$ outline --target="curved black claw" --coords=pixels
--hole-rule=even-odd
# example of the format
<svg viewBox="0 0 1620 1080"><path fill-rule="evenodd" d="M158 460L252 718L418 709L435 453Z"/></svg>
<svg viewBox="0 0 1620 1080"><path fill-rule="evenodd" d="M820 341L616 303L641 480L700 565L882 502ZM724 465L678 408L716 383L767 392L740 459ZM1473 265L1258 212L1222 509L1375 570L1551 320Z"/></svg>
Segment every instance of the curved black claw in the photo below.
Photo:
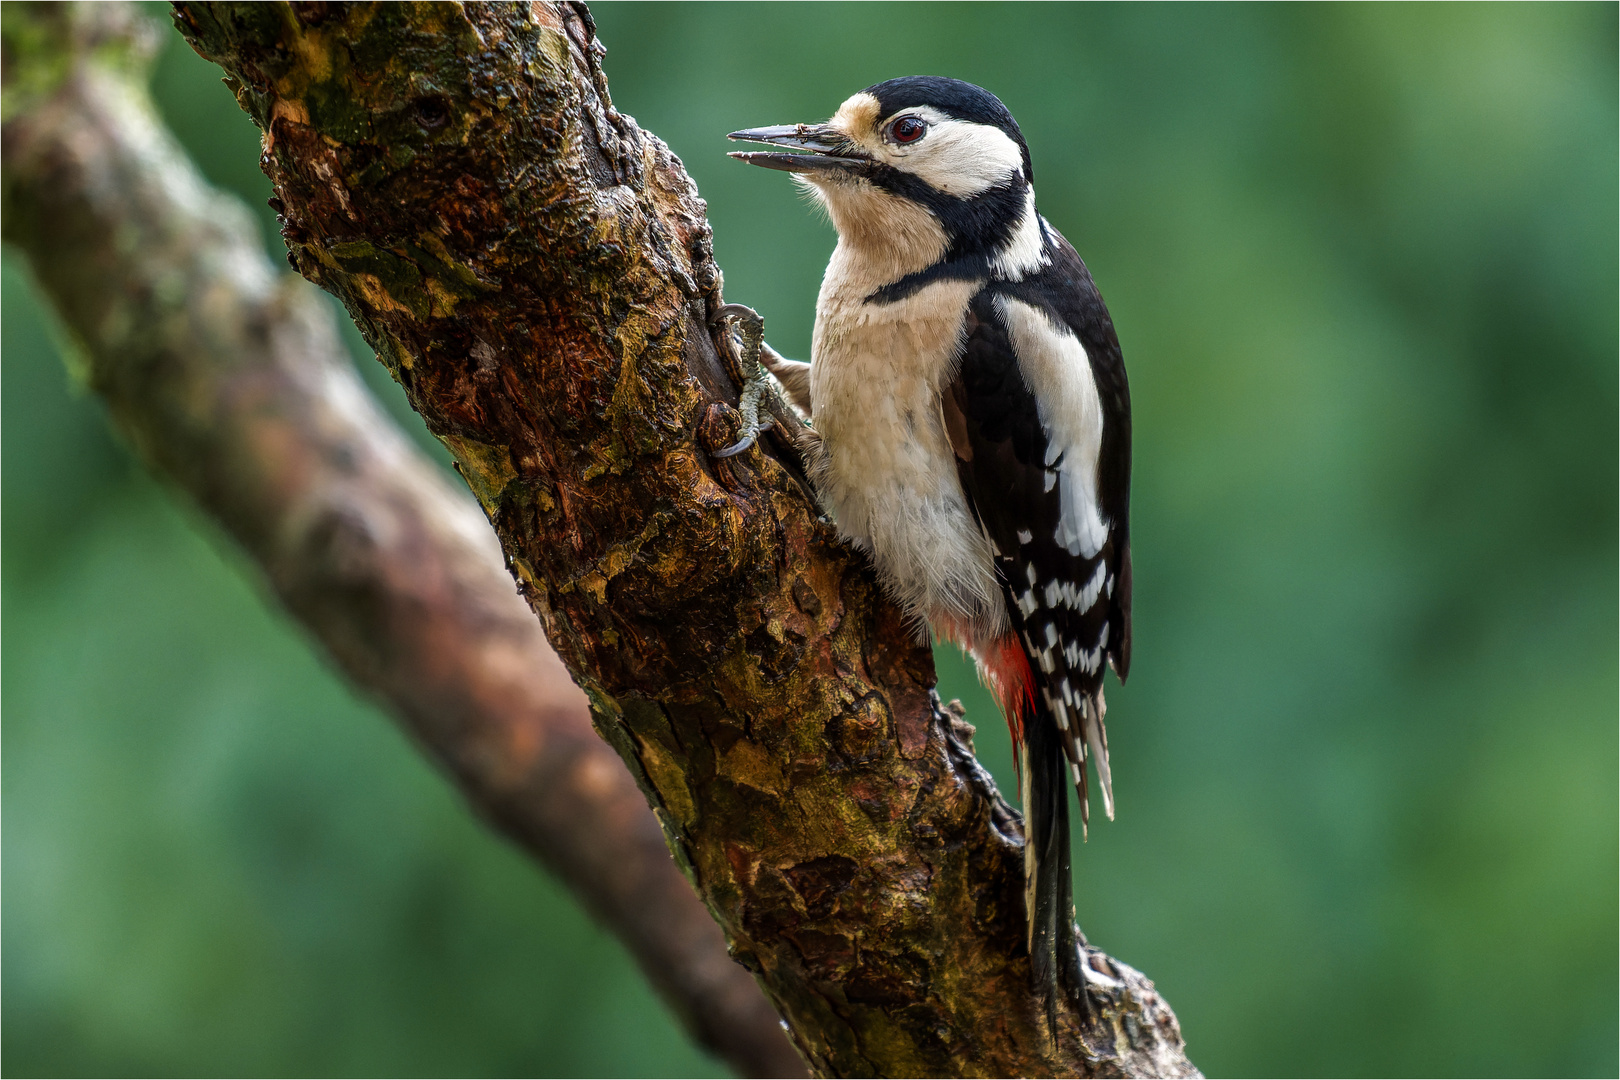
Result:
<svg viewBox="0 0 1620 1080"><path fill-rule="evenodd" d="M756 323L762 331L763 318L751 308L745 305L736 303L727 303L715 310L712 321L717 324L728 318L736 318L742 321Z"/></svg>
<svg viewBox="0 0 1620 1080"><path fill-rule="evenodd" d="M745 434L744 438L726 448L713 452L711 456L718 459L728 458L748 449L757 443L758 436L773 425L774 420L768 420Z"/></svg>

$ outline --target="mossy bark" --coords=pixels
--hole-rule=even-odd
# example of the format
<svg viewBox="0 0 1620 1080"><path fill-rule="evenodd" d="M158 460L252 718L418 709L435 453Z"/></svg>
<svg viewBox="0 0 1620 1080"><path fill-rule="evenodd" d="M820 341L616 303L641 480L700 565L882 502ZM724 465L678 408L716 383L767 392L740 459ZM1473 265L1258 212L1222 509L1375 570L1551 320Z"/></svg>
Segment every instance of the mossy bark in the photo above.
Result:
<svg viewBox="0 0 1620 1080"><path fill-rule="evenodd" d="M727 958L723 936L668 856L660 827L618 756L594 734L587 704L514 588L494 537L472 499L418 452L370 398L340 341L331 306L307 283L266 257L255 221L238 201L209 187L161 124L147 97L144 62L163 29L130 4L5 4L0 29L4 58L3 178L5 239L24 253L74 345L76 371L151 469L181 490L241 548L273 594L352 683L378 698L481 815L549 868L625 946L697 1040L745 1076L803 1075L804 1067L753 979Z"/></svg>
<svg viewBox="0 0 1620 1080"><path fill-rule="evenodd" d="M179 3L175 21L200 53L224 67L240 102L264 132L263 164L281 200L292 263L339 298L458 465L498 533L513 575L591 703L599 732L623 755L660 820L671 852L724 931L735 959L756 974L815 1071L829 1075L1190 1074L1174 1017L1141 975L1093 951L1098 1017L1063 1016L1054 1041L1030 986L1021 901L1020 825L973 758L966 725L938 706L931 658L858 555L839 542L803 488L785 438L721 462L709 454L737 431L727 340L711 324L722 297L702 201L669 149L612 108L590 17L582 5Z"/></svg>

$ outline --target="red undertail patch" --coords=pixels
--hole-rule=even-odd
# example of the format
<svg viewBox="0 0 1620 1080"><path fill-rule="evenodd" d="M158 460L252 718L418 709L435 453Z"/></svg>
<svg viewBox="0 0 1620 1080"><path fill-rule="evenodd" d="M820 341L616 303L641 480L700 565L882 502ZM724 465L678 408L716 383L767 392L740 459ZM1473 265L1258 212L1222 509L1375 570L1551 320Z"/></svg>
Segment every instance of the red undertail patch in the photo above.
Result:
<svg viewBox="0 0 1620 1080"><path fill-rule="evenodd" d="M1030 664L1016 635L1008 634L995 641L977 658L981 676L1001 707L1015 745L1024 742L1024 719L1034 708L1034 683Z"/></svg>
<svg viewBox="0 0 1620 1080"><path fill-rule="evenodd" d="M968 644L972 639L966 628L949 619L936 618L933 622L936 633L968 650L975 660L981 680L991 692L1000 707L1016 748L1024 743L1024 719L1034 710L1034 679L1028 659L1021 643L1015 634L1008 633L985 645L975 648ZM1015 753L1014 760L1021 776L1020 754Z"/></svg>

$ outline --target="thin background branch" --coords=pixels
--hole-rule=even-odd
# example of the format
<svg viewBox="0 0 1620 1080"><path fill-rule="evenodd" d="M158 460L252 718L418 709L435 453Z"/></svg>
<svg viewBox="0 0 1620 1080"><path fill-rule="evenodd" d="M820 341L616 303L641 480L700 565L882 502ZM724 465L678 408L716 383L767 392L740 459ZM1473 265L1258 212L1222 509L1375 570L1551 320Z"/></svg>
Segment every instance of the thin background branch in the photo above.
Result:
<svg viewBox="0 0 1620 1080"><path fill-rule="evenodd" d="M4 36L7 113L3 131L5 240L20 246L88 362L88 381L147 464L191 496L259 564L272 591L351 680L378 696L429 756L444 766L474 809L552 869L627 947L697 1040L748 1076L802 1075L804 1067L751 976L728 958L720 931L675 866L642 795L614 752L593 733L585 701L515 589L488 524L467 493L453 490L374 403L348 361L327 306L306 282L270 265L245 207L206 184L153 113L142 75L155 28L125 4L45 5L7 10Z"/></svg>

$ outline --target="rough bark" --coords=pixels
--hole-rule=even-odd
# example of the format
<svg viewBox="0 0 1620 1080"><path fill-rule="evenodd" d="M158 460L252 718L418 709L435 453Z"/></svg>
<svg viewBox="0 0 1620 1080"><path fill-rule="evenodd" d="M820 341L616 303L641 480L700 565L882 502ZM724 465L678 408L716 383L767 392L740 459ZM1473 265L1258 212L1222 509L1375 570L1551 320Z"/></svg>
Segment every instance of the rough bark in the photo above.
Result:
<svg viewBox="0 0 1620 1080"><path fill-rule="evenodd" d="M702 202L669 150L612 108L588 12L576 5L178 4L177 21L199 52L221 64L265 137L264 165L284 205L291 258L305 275L338 295L433 431L452 449L551 640L589 696L598 729L628 763L662 822L670 849L722 927L735 958L756 974L815 1070L828 1075L1189 1075L1175 1018L1142 975L1089 950L1096 1018L1064 1014L1053 1039L1028 981L1018 822L973 758L966 727L936 704L931 659L857 555L838 543L795 477L791 452L781 442L720 463L707 453L735 433L734 393L711 320L721 298Z"/></svg>
<svg viewBox="0 0 1620 1080"><path fill-rule="evenodd" d="M561 877L628 947L695 1037L746 1075L802 1075L803 1065L751 977L729 961L719 930L672 862L643 797L615 754L594 735L586 703L514 588L493 535L471 498L451 488L378 409L346 358L328 307L308 284L267 260L245 206L207 187L152 113L142 80L143 43L156 29L123 6L7 8L4 24L6 117L3 129L5 238L20 245L81 351L82 374L149 465L191 495L263 569L270 588L352 680L380 697L429 755L447 769L474 807Z"/></svg>

